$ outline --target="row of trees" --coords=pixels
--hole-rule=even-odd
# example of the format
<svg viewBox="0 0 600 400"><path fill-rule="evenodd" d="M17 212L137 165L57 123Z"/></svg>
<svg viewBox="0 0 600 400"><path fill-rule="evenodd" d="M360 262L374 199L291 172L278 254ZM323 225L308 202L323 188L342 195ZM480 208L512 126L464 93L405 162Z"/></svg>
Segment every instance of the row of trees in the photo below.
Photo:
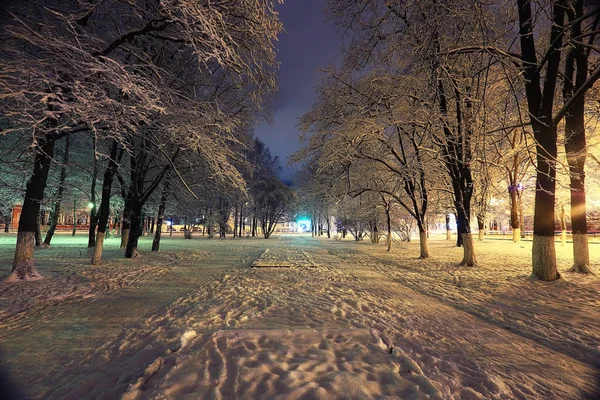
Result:
<svg viewBox="0 0 600 400"><path fill-rule="evenodd" d="M69 139L84 137L91 157L85 160L92 165L90 244L94 246L93 263L100 261L110 213L113 188L119 186L123 201L122 235L126 258L135 256L142 229L143 209L161 193L158 203L163 204L162 198L177 190L192 197L203 198L221 188L246 193L247 185L240 166L246 164L244 148L253 147L252 127L258 119L266 118L270 96L276 86L275 41L282 28L272 0L180 1L124 1L102 2L45 0L16 2L2 8L0 67L0 88L3 106L1 118L2 133L18 148L33 170L26 184L11 279L20 280L37 278L33 254L35 234L51 171L69 165ZM60 205L63 175L61 170L56 191L55 211ZM65 146L61 157L55 157L55 148L61 148L61 140Z"/></svg>
<svg viewBox="0 0 600 400"><path fill-rule="evenodd" d="M440 207L452 208L456 219L460 242L464 249L462 265L477 265L471 229L471 216L475 213L481 230L496 182L503 182L508 187L511 209L511 224L517 241L522 223L519 211L523 189L533 168L535 192L532 265L533 275L543 280L559 279L554 246L557 173L562 167L558 146L563 143L566 162L564 170L570 181L570 204L574 249L574 271L590 271L586 215L585 168L588 149L586 131L597 117L596 98L595 84L600 76L599 41L600 8L596 2L577 0L494 2L483 3L470 0L402 2L382 2L367 0L345 0L329 2L328 15L348 35L342 66L324 70L317 103L300 121L308 145L294 156L294 161L305 163L317 186L328 189L321 192L356 197L372 192L385 210L391 200L413 218L420 234L421 257L428 257L426 216Z"/></svg>

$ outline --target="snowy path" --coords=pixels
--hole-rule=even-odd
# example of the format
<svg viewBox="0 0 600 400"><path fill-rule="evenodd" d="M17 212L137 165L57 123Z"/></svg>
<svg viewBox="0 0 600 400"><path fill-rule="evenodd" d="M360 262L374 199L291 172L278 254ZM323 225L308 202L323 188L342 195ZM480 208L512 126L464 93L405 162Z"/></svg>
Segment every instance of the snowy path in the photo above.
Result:
<svg viewBox="0 0 600 400"><path fill-rule="evenodd" d="M544 284L527 279L526 245L518 246L499 259L498 243L480 243L482 268L455 269L456 251L444 241L432 242L433 260L416 260L416 244L404 244L391 254L384 253L383 246L290 236L266 241L196 241L198 249L212 253L206 260L193 260L188 263L179 260L169 273L150 279L146 283L114 293L112 297L71 303L74 310L88 310L92 320L103 315L94 304L129 304L125 293L138 293L141 299L158 298L146 313L141 305L131 312L115 307L113 325L126 320L127 329L87 345L94 351L61 349L65 351L63 367L33 380L31 393L49 399L117 398L126 391L124 399L185 398L271 398L294 399L366 398L525 399L593 399L600 391L598 353L600 322L598 277L567 276L562 282ZM17 338L2 336L3 344L12 347ZM158 291L164 285L172 291L161 299ZM251 262L262 259L261 268L249 268ZM177 280L183 283L181 290L171 287ZM26 318L15 322L15 329L25 324ZM23 343L41 343L31 338L23 338ZM90 335L99 329L97 325L89 328ZM66 332L75 343L82 340ZM191 269L200 262L203 268ZM190 271L198 272L191 280Z"/></svg>
<svg viewBox="0 0 600 400"><path fill-rule="evenodd" d="M8 368L23 386L33 386L29 393L36 393L49 384L47 378L55 374L64 375L64 366L70 364L82 364L109 340L116 340L120 334L152 315L160 314L174 301L194 289L202 282L211 281L232 266L246 263L261 252L252 248L234 252L214 252L192 249L181 251L189 242L182 240L164 241L162 254L144 256L138 260L124 260L116 239L109 241L105 253L106 262L100 266L89 266L84 236L73 239L59 234L52 249L37 250L37 268L45 276L54 278L21 285L0 286L0 367ZM0 246L0 257L4 265L10 265L13 246ZM149 238L141 238L142 245L148 246ZM0 245L11 239L1 237Z"/></svg>

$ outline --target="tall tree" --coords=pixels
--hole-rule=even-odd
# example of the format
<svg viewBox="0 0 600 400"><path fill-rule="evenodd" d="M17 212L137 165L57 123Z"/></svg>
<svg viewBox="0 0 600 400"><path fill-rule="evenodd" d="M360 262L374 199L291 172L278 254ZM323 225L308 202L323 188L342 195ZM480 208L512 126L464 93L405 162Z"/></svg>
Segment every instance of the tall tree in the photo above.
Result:
<svg viewBox="0 0 600 400"><path fill-rule="evenodd" d="M581 96L570 104L575 94L582 90L588 85L589 71L589 61L593 50L600 51L595 45L600 23L600 6L592 4L583 0L574 0L569 3L566 13L568 21L571 26L569 33L569 45L564 63L563 82L563 100L568 109L565 114L565 149L569 168L571 208L571 220L573 243L573 254L574 262L570 271L591 273L589 254L585 181L585 165L587 152L585 114L585 96Z"/></svg>
<svg viewBox="0 0 600 400"><path fill-rule="evenodd" d="M294 210L296 197L294 191L277 178L271 177L257 182L254 185L255 200L256 204L258 218L260 219L263 233L265 239L269 239L279 222L281 222L283 217L290 214Z"/></svg>
<svg viewBox="0 0 600 400"><path fill-rule="evenodd" d="M66 184L67 168L69 161L69 153L71 141L69 134L64 138L65 142L58 186L57 194L53 204L50 216L50 226L46 234L44 241L45 246L50 246L52 238L56 229L61 211L61 204L63 200L65 187Z"/></svg>

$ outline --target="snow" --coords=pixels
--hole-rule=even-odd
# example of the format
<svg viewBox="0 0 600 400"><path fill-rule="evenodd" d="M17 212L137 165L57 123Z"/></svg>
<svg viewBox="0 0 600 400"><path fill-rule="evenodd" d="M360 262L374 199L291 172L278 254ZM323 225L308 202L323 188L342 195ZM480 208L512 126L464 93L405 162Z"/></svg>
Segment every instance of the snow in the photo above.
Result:
<svg viewBox="0 0 600 400"><path fill-rule="evenodd" d="M600 391L600 277L569 273L572 245L556 246L562 280L547 283L530 278L531 242L514 243L497 238L475 243L480 267L457 267L463 251L441 236L432 237L430 244L431 259L419 260L418 242L397 244L391 253L385 252L385 244L330 240L302 235L275 236L270 239L217 239L165 237L159 255L144 251L151 239L141 238L142 259L122 260L117 239L107 239L104 265L90 267L84 237L72 239L59 235L53 248L36 252L37 268L47 280L0 286L0 338L3 354L0 367L12 370L12 381L32 398L57 399L231 399L235 398L310 399L386 399L596 399ZM14 238L1 236L0 259L9 266ZM592 240L590 247L592 269L599 272L600 242Z"/></svg>

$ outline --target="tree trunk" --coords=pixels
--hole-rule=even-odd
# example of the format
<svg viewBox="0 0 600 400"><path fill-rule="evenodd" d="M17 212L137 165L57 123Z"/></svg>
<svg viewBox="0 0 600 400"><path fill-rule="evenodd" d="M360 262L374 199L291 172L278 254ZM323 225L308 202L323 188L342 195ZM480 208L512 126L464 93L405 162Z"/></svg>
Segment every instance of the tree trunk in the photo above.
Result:
<svg viewBox="0 0 600 400"><path fill-rule="evenodd" d="M537 181L537 188L535 196L534 229L533 235L532 258L532 271L533 275L544 281L550 281L558 279L560 275L557 268L554 237L555 223L555 213L554 209L555 199L555 184L556 170L554 166L554 161L549 161L543 154L548 151L551 157L556 157L556 143L552 144L552 141L545 141L548 143L537 145L538 149L537 164L538 164ZM537 129L544 129L543 126Z"/></svg>
<svg viewBox="0 0 600 400"><path fill-rule="evenodd" d="M479 215L477 215L478 231L478 241L484 241L485 235L485 219Z"/></svg>
<svg viewBox="0 0 600 400"><path fill-rule="evenodd" d="M161 235L162 231L162 225L164 217L164 213L166 208L166 203L168 192L168 183L164 184L162 192L158 212L156 230L153 240L152 245L152 251L159 251Z"/></svg>
<svg viewBox="0 0 600 400"><path fill-rule="evenodd" d="M233 234L233 238L235 239L238 235L238 224L239 218L238 209L238 205L236 202L234 209L234 222L233 227L234 225Z"/></svg>
<svg viewBox="0 0 600 400"><path fill-rule="evenodd" d="M98 162L97 157L96 138L94 135L93 150L94 151L93 172L91 186L91 193L90 202L92 206L90 210L89 222L88 241L88 248L91 248L95 246L95 237L97 220L96 195L96 188L98 176Z"/></svg>
<svg viewBox="0 0 600 400"><path fill-rule="evenodd" d="M188 226L187 217L185 217L184 222L184 238L187 239L192 239L193 228L191 223Z"/></svg>
<svg viewBox="0 0 600 400"><path fill-rule="evenodd" d="M88 237L88 248L91 248L95 246L95 236L97 225L98 217L97 215L95 202L96 198L95 193L92 197L93 206L90 210L89 222ZM95 192L95 182L92 186Z"/></svg>
<svg viewBox="0 0 600 400"><path fill-rule="evenodd" d="M142 212L143 204L137 199L132 199L131 203L130 224L128 238L125 253L125 258L133 258L139 255L137 251L139 238L142 234L142 229L143 219Z"/></svg>
<svg viewBox="0 0 600 400"><path fill-rule="evenodd" d="M450 218L449 214L446 214L445 218L446 222L446 240L451 240L451 233L450 222Z"/></svg>
<svg viewBox="0 0 600 400"><path fill-rule="evenodd" d="M475 253L473 239L471 233L461 233L464 251L464 255L463 259L460 264L464 266L477 266L477 262Z"/></svg>
<svg viewBox="0 0 600 400"><path fill-rule="evenodd" d="M245 217L243 218L242 219L242 229L243 235L247 236L246 235L246 217Z"/></svg>
<svg viewBox="0 0 600 400"><path fill-rule="evenodd" d="M151 235L154 234L155 222L155 218L153 217L151 217L150 233Z"/></svg>
<svg viewBox="0 0 600 400"><path fill-rule="evenodd" d="M121 241L120 248L125 248L128 242L130 230L131 212L131 201L128 194L124 202L124 206L122 219L121 226Z"/></svg>
<svg viewBox="0 0 600 400"><path fill-rule="evenodd" d="M376 244L379 243L379 234L378 227L376 222L375 221L372 225L372 229L371 236L372 243Z"/></svg>
<svg viewBox="0 0 600 400"><path fill-rule="evenodd" d="M392 231L391 220L390 209L390 205L388 202L385 207L386 220L387 234L387 238L386 242L387 246L387 251L390 252L392 247Z"/></svg>
<svg viewBox="0 0 600 400"><path fill-rule="evenodd" d="M5 220L4 232L7 233L9 233L11 220L12 216L8 216L7 217ZM11 210L11 215L12 215L12 208Z"/></svg>
<svg viewBox="0 0 600 400"><path fill-rule="evenodd" d="M463 240L461 233L463 233L459 227L459 219L458 214L455 214L455 219L457 226L457 234L456 247L462 247L463 245L462 238Z"/></svg>
<svg viewBox="0 0 600 400"><path fill-rule="evenodd" d="M40 246L42 242L41 231L41 213L39 213L37 217L37 221L35 229L35 247L39 247Z"/></svg>
<svg viewBox="0 0 600 400"><path fill-rule="evenodd" d="M112 214L110 214L107 223L107 227L106 236L107 238L111 238L114 234L112 227L112 220L113 222Z"/></svg>
<svg viewBox="0 0 600 400"><path fill-rule="evenodd" d="M73 225L72 236L73 238L76 234L77 224L77 203L75 199L73 201Z"/></svg>
<svg viewBox="0 0 600 400"><path fill-rule="evenodd" d="M520 220L518 210L518 189L514 182L509 186L510 208L510 220L512 231L512 240L516 243L520 242L521 237L520 234Z"/></svg>
<svg viewBox="0 0 600 400"><path fill-rule="evenodd" d="M57 197L52 208L50 216L50 226L47 232L44 240L45 246L50 246L54 234L58 223L61 209L61 205L64 195L64 191L66 179L66 170L69 159L70 143L70 135L65 136L65 144L61 170L59 179Z"/></svg>
<svg viewBox="0 0 600 400"><path fill-rule="evenodd" d="M553 104L563 44L563 35L565 28L564 19L566 8L562 2L554 2L552 16L553 20L550 36L548 52L544 58L546 63L543 90L541 86L541 77L537 57L536 43L534 35L534 19L530 0L517 0L519 20L519 35L527 102L531 125L536 143L536 184L532 257L532 274L541 280L550 281L560 278L557 267L554 241L556 168L555 167L557 152L557 135L556 126L552 118Z"/></svg>
<svg viewBox="0 0 600 400"><path fill-rule="evenodd" d="M244 203L241 203L240 206L240 213L239 226L240 232L239 230L238 236L241 237L244 233L242 229L244 224Z"/></svg>
<svg viewBox="0 0 600 400"><path fill-rule="evenodd" d="M571 226L573 241L573 265L568 271L573 272L591 273L590 265L587 228L587 212L585 182L585 163L587 155L587 149L585 125L585 99L583 95L565 115L565 149L569 168L570 184L571 218ZM563 98L565 102L571 99L574 92L583 86L588 78L588 60L589 54L581 43L575 43L571 48L567 56L565 64L565 78L563 82ZM579 0L576 4L575 14L568 17L573 23L573 32L574 36L580 36L582 31L581 20L577 18L583 14L583 2Z"/></svg>
<svg viewBox="0 0 600 400"><path fill-rule="evenodd" d="M45 135L38 140L37 149L35 157L33 173L27 183L25 195L19 223L15 253L11 273L8 280L28 280L41 278L41 276L36 270L34 266L34 237L40 209L41 202L43 199L49 171L51 160L53 156L55 140L52 135Z"/></svg>
<svg viewBox="0 0 600 400"><path fill-rule="evenodd" d="M112 186L115 173L118 167L117 159L118 145L117 141L113 141L111 149L109 161L106 169L104 173L100 207L98 215L98 231L97 236L94 241L94 250L91 262L92 265L96 265L100 263L102 259L103 245L106 233L106 230L109 224L110 212L110 200L112 192Z"/></svg>
<svg viewBox="0 0 600 400"><path fill-rule="evenodd" d="M425 259L430 257L429 251L428 248L428 243L427 230L423 227L424 228L419 228L420 252L420 259Z"/></svg>
<svg viewBox="0 0 600 400"><path fill-rule="evenodd" d="M475 254L474 244L470 230L468 215L468 211L463 208L465 207L457 206L458 213L457 214L457 227L458 235L460 236L463 249L463 259L459 265L473 266L477 266L477 262Z"/></svg>

